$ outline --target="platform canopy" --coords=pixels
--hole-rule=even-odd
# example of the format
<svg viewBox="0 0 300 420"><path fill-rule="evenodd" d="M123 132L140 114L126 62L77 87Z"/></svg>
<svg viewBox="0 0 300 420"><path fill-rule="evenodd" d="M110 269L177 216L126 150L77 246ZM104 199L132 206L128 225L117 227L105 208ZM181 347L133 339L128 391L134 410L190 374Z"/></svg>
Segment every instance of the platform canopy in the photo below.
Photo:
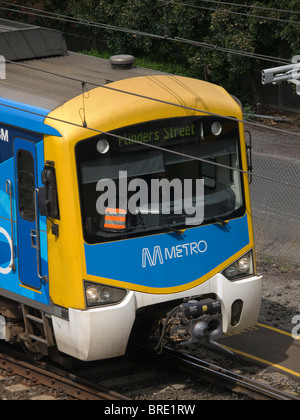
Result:
<svg viewBox="0 0 300 420"><path fill-rule="evenodd" d="M16 61L64 55L67 53L67 46L62 32L55 30L40 27L2 19L0 19L0 55L4 56L6 60Z"/></svg>

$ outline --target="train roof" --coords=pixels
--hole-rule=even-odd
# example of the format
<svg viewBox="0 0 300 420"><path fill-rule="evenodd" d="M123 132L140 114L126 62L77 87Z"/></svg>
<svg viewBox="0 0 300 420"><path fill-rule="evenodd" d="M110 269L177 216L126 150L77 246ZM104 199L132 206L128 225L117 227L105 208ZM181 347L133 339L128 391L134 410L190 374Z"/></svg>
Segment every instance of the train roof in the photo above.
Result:
<svg viewBox="0 0 300 420"><path fill-rule="evenodd" d="M97 86L101 86L113 82L134 77L164 74L153 70L135 67L134 65L114 65L108 60L69 51L65 51L64 54L48 57L28 59L14 62L5 55L5 50L3 47L3 38L1 44L1 18L0 20L0 54L10 61L6 66L6 80L0 80L0 97L47 109L52 110L79 95L82 93L82 82L86 83L83 89L88 90L94 89ZM126 60L127 56L121 56Z"/></svg>
<svg viewBox="0 0 300 420"><path fill-rule="evenodd" d="M133 65L131 56L114 56L113 61L68 51L62 44L62 34L58 31L46 30L43 34L45 43L48 44L48 38L53 41L49 56L38 57L35 53L28 54L28 58L21 60L11 57L6 64L6 80L0 80L0 111L5 114L8 122L9 107L15 107L13 114L24 116L22 110L31 112L33 118L35 113L41 116L46 115L76 98L82 102L82 92L88 97L87 91L116 82L113 86L122 90L131 90L138 86L137 94L151 96L156 88L158 96L167 94L165 100L178 102L178 91L183 82L174 78L174 86L158 86L156 82L154 86L149 82L150 76L169 75L158 71L137 67ZM210 103L216 104L221 101L226 100L229 107L228 99L231 97L220 88L209 83L198 81L197 88L201 90L201 95L194 93L195 80L192 85L186 81L190 86L181 92L184 97L188 94L192 97L192 101L201 101L201 107L208 109L204 102L209 99ZM44 28L21 24L0 19L0 55L4 55L7 48L3 35L7 36L10 32L14 32L26 38L30 32L40 34ZM18 42L14 42L12 49L17 58L19 53ZM128 86L127 79L141 78ZM115 105L106 102L106 108ZM109 96L106 101L116 99ZM167 79L164 79L163 85L167 83ZM44 54L40 48L40 55ZM17 105L12 103L17 101Z"/></svg>
<svg viewBox="0 0 300 420"><path fill-rule="evenodd" d="M93 89L97 86L102 86L108 83L125 79L136 77L163 74L159 72L132 66L131 68L113 68L109 60L72 52L68 52L67 55L48 58L30 60L7 64L6 73L6 80L0 80L0 96L8 99L52 110L79 95L82 93L82 82L86 82L85 89L89 90Z"/></svg>

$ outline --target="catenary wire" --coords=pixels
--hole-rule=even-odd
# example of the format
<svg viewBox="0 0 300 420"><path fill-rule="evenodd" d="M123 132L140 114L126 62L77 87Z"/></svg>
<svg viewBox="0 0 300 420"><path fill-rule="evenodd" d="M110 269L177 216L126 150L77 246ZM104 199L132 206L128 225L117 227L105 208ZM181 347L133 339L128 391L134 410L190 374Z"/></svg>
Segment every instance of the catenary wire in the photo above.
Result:
<svg viewBox="0 0 300 420"><path fill-rule="evenodd" d="M242 119L238 119L211 112L207 110L202 110L198 108L191 107L184 105L162 100L162 99L152 97L116 88L109 85L100 85L92 81L80 79L73 77L60 74L52 72L47 70L41 69L35 67L24 63L7 60L6 62L10 64L23 67L43 73L73 81L80 83L80 93L82 93L82 84L89 85L96 87L105 89L132 96L139 97L139 98L149 100L167 105L169 105L191 111L194 111L217 117L225 118L230 120L243 123L247 123L249 125L261 128L267 128L273 131L280 132L278 133L288 134L296 136L300 136L300 133L291 132L287 130L280 129L275 127L266 127L265 125L249 121L245 121Z"/></svg>
<svg viewBox="0 0 300 420"><path fill-rule="evenodd" d="M178 37L173 38L166 35L159 35L116 26L109 25L93 21L75 18L68 16L26 7L21 7L24 9L34 10L39 13L28 12L21 10L17 10L0 7L0 9L12 11L23 14L30 15L72 23L109 30L133 34L134 35L144 36L164 40L182 43L223 52L231 54L240 55L255 59L282 64L289 63L289 60L284 59L280 59L276 57L252 53L239 50L235 50L218 46L218 45L189 40Z"/></svg>
<svg viewBox="0 0 300 420"><path fill-rule="evenodd" d="M169 149L163 148L163 147L146 143L143 143L144 146L153 149L168 153L193 160L210 164L214 166L220 167L238 172L243 174L273 182L279 184L300 189L300 185L296 184L292 184L287 182L251 172L245 170L214 162L201 158L191 155ZM49 116L46 116L46 118L57 122L66 124L103 135L109 136L118 140L120 139L128 141L128 138L108 132L107 132L87 126L89 125L82 125L69 121ZM40 114L36 112L22 109L11 105L5 104L0 102L0 106L3 106L12 109L28 113L29 114L45 118L45 114ZM137 144L141 144L138 140L130 139L131 142Z"/></svg>
<svg viewBox="0 0 300 420"><path fill-rule="evenodd" d="M263 6L255 5L256 4L251 5L238 3L226 2L215 0L203 0L204 3L210 3L224 6L223 5L236 7L260 10L269 11L281 13L295 14L299 14L300 16L300 12L296 11L283 9L273 8Z"/></svg>
<svg viewBox="0 0 300 420"><path fill-rule="evenodd" d="M129 92L118 90L117 89L105 86L100 86L92 82L88 81L84 82L78 79L49 72L43 70L37 69L31 66L26 65L22 63L11 62L9 63L15 64L22 65L30 68L36 70L42 71L56 76L65 77L71 80L80 82L81 84L84 83L91 84L91 85L108 89L116 90L122 93L127 94L139 96L145 99L153 100L161 102L161 100L144 96L143 95L139 95ZM225 117L222 115L220 115L201 110L195 108L185 107L181 105L168 102L164 102L170 105L177 106L192 110L199 112L202 112L209 115L213 115L217 117ZM282 184L297 187L299 186L293 184L289 184L285 182L262 176L254 174L256 176L282 183ZM284 130L278 129L274 127L270 129L292 135L300 135L300 134L291 132ZM247 124L265 128L266 126L257 123L247 122ZM85 23L90 25L92 23L89 21L84 21ZM185 155L186 157L198 159L192 156ZM233 119L240 122L245 123L245 121L241 120ZM153 34L149 34L141 33L147 35L152 35L158 37L160 37ZM52 14L56 16L57 15L51 12L45 12ZM181 40L184 42L189 42L189 40ZM119 28L126 31L128 29L123 28ZM237 170L236 168L226 167L228 168ZM62 121L63 122L71 124L70 122ZM170 152L167 149L163 151ZM9 4L6 2L0 2L0 3L4 3ZM65 17L64 15L60 15L58 16ZM230 117L226 117L224 118L230 119ZM115 29L115 26L110 28ZM92 129L87 127L87 129L94 130ZM207 163L213 163L208 161L207 161ZM106 28L109 25L105 25ZM105 133L110 135L110 133ZM244 170L240 172L245 172ZM77 22L77 19L74 20ZM22 6L16 5L20 7ZM104 133L100 131L100 133ZM133 32L129 30L128 31Z"/></svg>
<svg viewBox="0 0 300 420"><path fill-rule="evenodd" d="M239 55L253 59L261 60L281 64L290 64L289 60L266 55L258 54L240 50L235 50L217 45L176 37L170 37L167 35L159 35L127 28L120 27L82 19L75 18L65 15L58 14L37 9L34 9L26 7L22 7L22 10L9 9L9 8L0 7L0 10L12 11L23 14L57 20L69 23L71 23L104 29L114 31L132 34L134 35L143 36L163 40L188 44L194 46L235 55ZM31 10L35 10L37 13L27 11L23 10L25 8ZM7 3L5 2L0 2L1 3ZM18 7L22 6L17 5Z"/></svg>
<svg viewBox="0 0 300 420"><path fill-rule="evenodd" d="M293 24L300 25L300 22L296 21L283 19L251 14L247 13L237 12L231 10L223 9L218 9L210 8L203 6L167 0L156 0L168 5L175 5L187 7L191 8L212 11L220 11L229 14L238 15L242 15L247 17L251 17L259 19L263 19L285 23L289 23ZM0 3L13 7L40 12L54 16L60 16L65 18L69 17L67 15L59 14L35 8L17 4L9 2L0 1ZM233 6L244 7L254 8L266 11L284 12L296 14L300 14L300 12L288 11L281 9L277 9L258 7L247 5L243 5L231 3L223 2L225 3L217 2L213 2L219 5ZM83 21L89 22L88 20L79 19ZM214 3L211 1L207 1L205 2Z"/></svg>
<svg viewBox="0 0 300 420"><path fill-rule="evenodd" d="M300 25L300 22L284 19L253 14L251 13L239 12L231 10L225 9L219 9L202 6L184 3L175 2L168 0L158 0L158 1L171 5L175 5L196 9L200 10L204 10L216 12L221 12L226 14L244 16L244 17L248 17L270 21L273 21L283 23L291 24Z"/></svg>
<svg viewBox="0 0 300 420"><path fill-rule="evenodd" d="M277 64L290 64L290 61L286 59L280 58L280 59L272 56L268 56L255 53L246 52L241 50L236 50L223 47L217 45L200 42L192 40L185 39L183 38L177 37L173 39L175 40L184 43L189 44L194 46L198 46L204 48L226 53L245 57L263 61L272 62L276 63Z"/></svg>

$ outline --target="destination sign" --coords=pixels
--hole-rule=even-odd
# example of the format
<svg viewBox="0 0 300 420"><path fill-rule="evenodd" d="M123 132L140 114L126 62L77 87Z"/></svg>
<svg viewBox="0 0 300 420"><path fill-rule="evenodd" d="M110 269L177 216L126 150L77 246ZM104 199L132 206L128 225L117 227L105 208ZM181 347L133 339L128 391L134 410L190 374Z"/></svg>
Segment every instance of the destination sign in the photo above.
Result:
<svg viewBox="0 0 300 420"><path fill-rule="evenodd" d="M158 144L171 141L169 140L189 139L199 137L201 133L200 128L201 124L198 118L196 122L194 117L193 119L187 118L178 119L174 119L174 125L166 125L166 120L157 121L154 123L143 124L131 127L126 131L120 132L118 129L118 134L121 136L118 141L119 147L130 146L135 145L135 142L146 143L154 143Z"/></svg>

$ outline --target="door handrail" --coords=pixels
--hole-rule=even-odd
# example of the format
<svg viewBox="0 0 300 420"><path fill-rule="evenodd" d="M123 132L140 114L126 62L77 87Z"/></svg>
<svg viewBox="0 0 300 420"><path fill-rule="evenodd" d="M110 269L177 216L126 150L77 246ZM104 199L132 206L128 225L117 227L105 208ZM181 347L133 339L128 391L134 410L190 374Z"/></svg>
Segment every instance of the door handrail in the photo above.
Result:
<svg viewBox="0 0 300 420"><path fill-rule="evenodd" d="M12 184L10 180L6 180L6 193L9 195L10 199L10 212L11 232L12 247L11 252L11 262L9 266L12 270L12 271L16 271L15 261L14 244L14 235L13 216L13 206L12 199L13 201L12 188Z"/></svg>
<svg viewBox="0 0 300 420"><path fill-rule="evenodd" d="M44 277L41 273L41 264L40 243L40 235L39 222L38 201L39 188L36 188L35 191L34 198L35 214L36 234L36 242L37 262L37 274L40 279L47 283L49 278L45 275Z"/></svg>

